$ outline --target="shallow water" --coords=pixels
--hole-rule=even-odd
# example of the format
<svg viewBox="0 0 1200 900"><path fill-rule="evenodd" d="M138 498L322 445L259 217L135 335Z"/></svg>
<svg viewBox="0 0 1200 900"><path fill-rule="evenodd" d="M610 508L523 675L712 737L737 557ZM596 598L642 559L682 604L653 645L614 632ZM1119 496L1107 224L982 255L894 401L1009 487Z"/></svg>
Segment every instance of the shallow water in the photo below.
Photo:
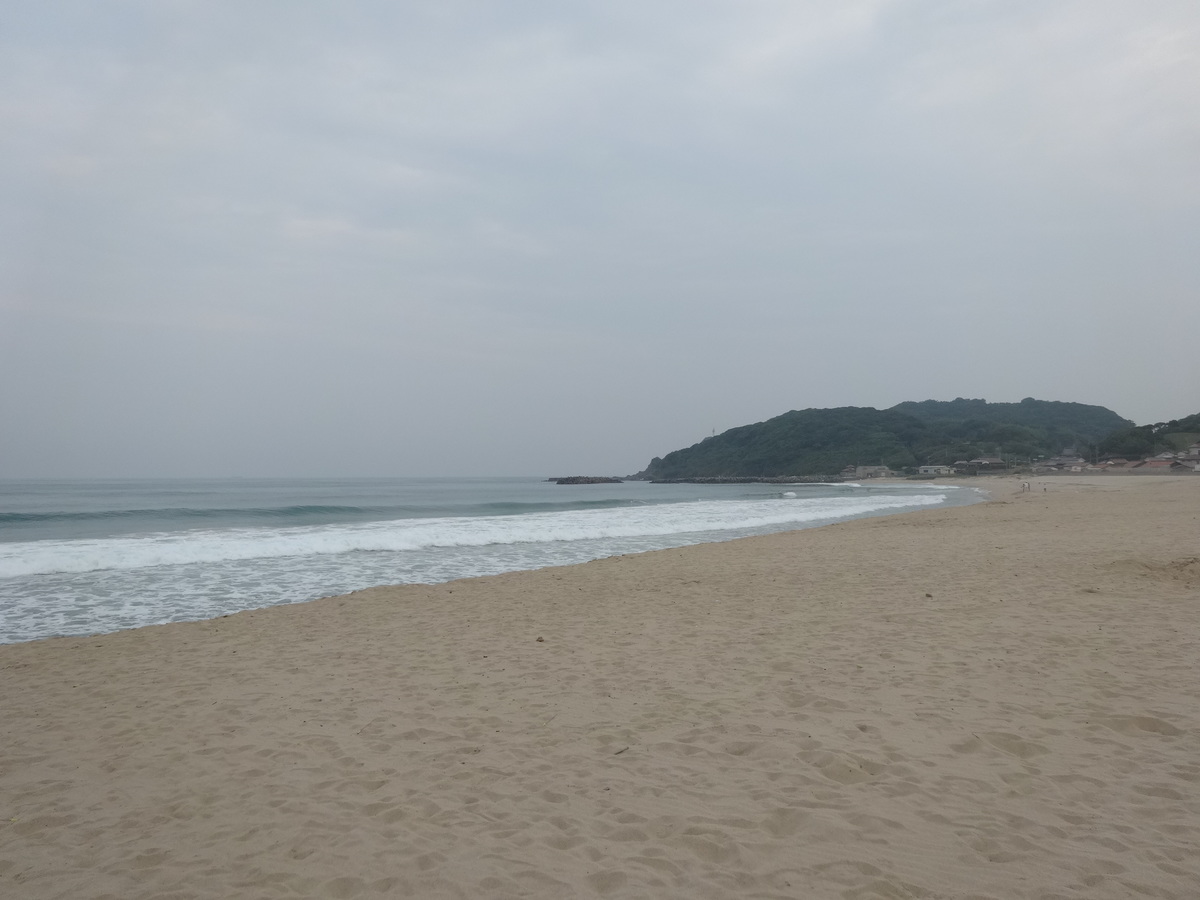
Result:
<svg viewBox="0 0 1200 900"><path fill-rule="evenodd" d="M602 557L814 526L853 518L975 502L975 490L916 483L865 485L655 485L643 482L568 486L531 478L464 479L311 479L0 481L0 643L103 632L150 624L208 618L245 609L308 600L379 584L424 583L580 562Z"/></svg>

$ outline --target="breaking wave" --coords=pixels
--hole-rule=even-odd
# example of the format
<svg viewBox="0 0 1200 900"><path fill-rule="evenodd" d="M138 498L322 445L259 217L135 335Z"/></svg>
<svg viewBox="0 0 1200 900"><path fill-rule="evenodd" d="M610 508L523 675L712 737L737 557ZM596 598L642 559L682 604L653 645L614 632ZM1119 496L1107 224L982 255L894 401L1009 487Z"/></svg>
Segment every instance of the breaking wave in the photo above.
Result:
<svg viewBox="0 0 1200 900"><path fill-rule="evenodd" d="M591 541L613 538L659 537L720 532L743 532L809 524L943 503L942 493L913 496L860 496L632 505L564 511L482 516L413 518L346 524L324 524L319 526L201 529L135 536L0 544L0 579L52 573L79 573L242 560L338 555L359 552L400 552L442 548ZM323 507L324 516L342 507ZM315 507L291 507L295 510L315 511Z"/></svg>

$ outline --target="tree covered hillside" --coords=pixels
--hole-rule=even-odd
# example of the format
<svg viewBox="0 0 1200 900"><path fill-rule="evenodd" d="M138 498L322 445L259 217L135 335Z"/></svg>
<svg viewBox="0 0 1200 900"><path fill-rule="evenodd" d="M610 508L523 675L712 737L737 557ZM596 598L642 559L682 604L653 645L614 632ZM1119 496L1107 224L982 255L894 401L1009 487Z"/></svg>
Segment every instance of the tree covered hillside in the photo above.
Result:
<svg viewBox="0 0 1200 900"><path fill-rule="evenodd" d="M927 422L999 423L1041 429L1049 440L1066 446L1072 443L1096 443L1116 430L1131 427L1133 423L1105 407L1069 402L1039 400L1027 398L1018 403L990 403L986 400L958 398L952 401L908 401L896 405L892 410L913 415Z"/></svg>
<svg viewBox="0 0 1200 900"><path fill-rule="evenodd" d="M709 477L752 477L790 475L834 475L848 465L885 465L897 469L924 464L941 464L982 456L1029 458L1058 454L1066 446L1089 447L1115 431L1133 424L1105 407L1028 399L1018 403L988 403L983 400L905 402L889 410L853 407L792 411L760 423L735 428L654 460L643 474L654 479Z"/></svg>
<svg viewBox="0 0 1200 900"><path fill-rule="evenodd" d="M1179 451L1200 439L1200 412L1182 419L1156 424L1124 428L1108 436L1099 442L1098 451L1102 456L1116 456L1132 459L1144 458L1165 451Z"/></svg>

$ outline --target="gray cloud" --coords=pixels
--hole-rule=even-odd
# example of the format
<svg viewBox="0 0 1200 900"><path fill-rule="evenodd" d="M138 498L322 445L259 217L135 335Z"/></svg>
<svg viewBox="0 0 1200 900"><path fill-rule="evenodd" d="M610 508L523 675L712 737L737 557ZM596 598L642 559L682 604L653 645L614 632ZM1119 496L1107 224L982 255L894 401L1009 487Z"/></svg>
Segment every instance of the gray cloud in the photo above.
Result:
<svg viewBox="0 0 1200 900"><path fill-rule="evenodd" d="M0 12L0 294L0 475L625 472L708 433L796 408L963 396L1066 399L1103 404L1141 422L1195 413L1199 367L1188 328L1195 304L1200 128L1190 91L1200 76L1200 11L1189 0L938 3L921 0L574 4L121 2L42 4L17 0Z"/></svg>

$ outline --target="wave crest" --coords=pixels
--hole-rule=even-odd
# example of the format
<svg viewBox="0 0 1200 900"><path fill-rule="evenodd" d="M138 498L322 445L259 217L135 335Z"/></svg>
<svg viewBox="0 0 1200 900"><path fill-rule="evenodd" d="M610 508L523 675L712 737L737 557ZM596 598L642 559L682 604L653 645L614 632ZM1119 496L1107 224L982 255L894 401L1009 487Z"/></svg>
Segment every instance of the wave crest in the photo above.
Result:
<svg viewBox="0 0 1200 900"><path fill-rule="evenodd" d="M726 532L808 525L892 510L898 511L943 503L944 493L919 496L845 496L790 500L707 501L487 516L422 518L320 526L211 529L138 536L0 544L0 578L211 563L227 561L373 552L401 552L435 548L563 542Z"/></svg>

